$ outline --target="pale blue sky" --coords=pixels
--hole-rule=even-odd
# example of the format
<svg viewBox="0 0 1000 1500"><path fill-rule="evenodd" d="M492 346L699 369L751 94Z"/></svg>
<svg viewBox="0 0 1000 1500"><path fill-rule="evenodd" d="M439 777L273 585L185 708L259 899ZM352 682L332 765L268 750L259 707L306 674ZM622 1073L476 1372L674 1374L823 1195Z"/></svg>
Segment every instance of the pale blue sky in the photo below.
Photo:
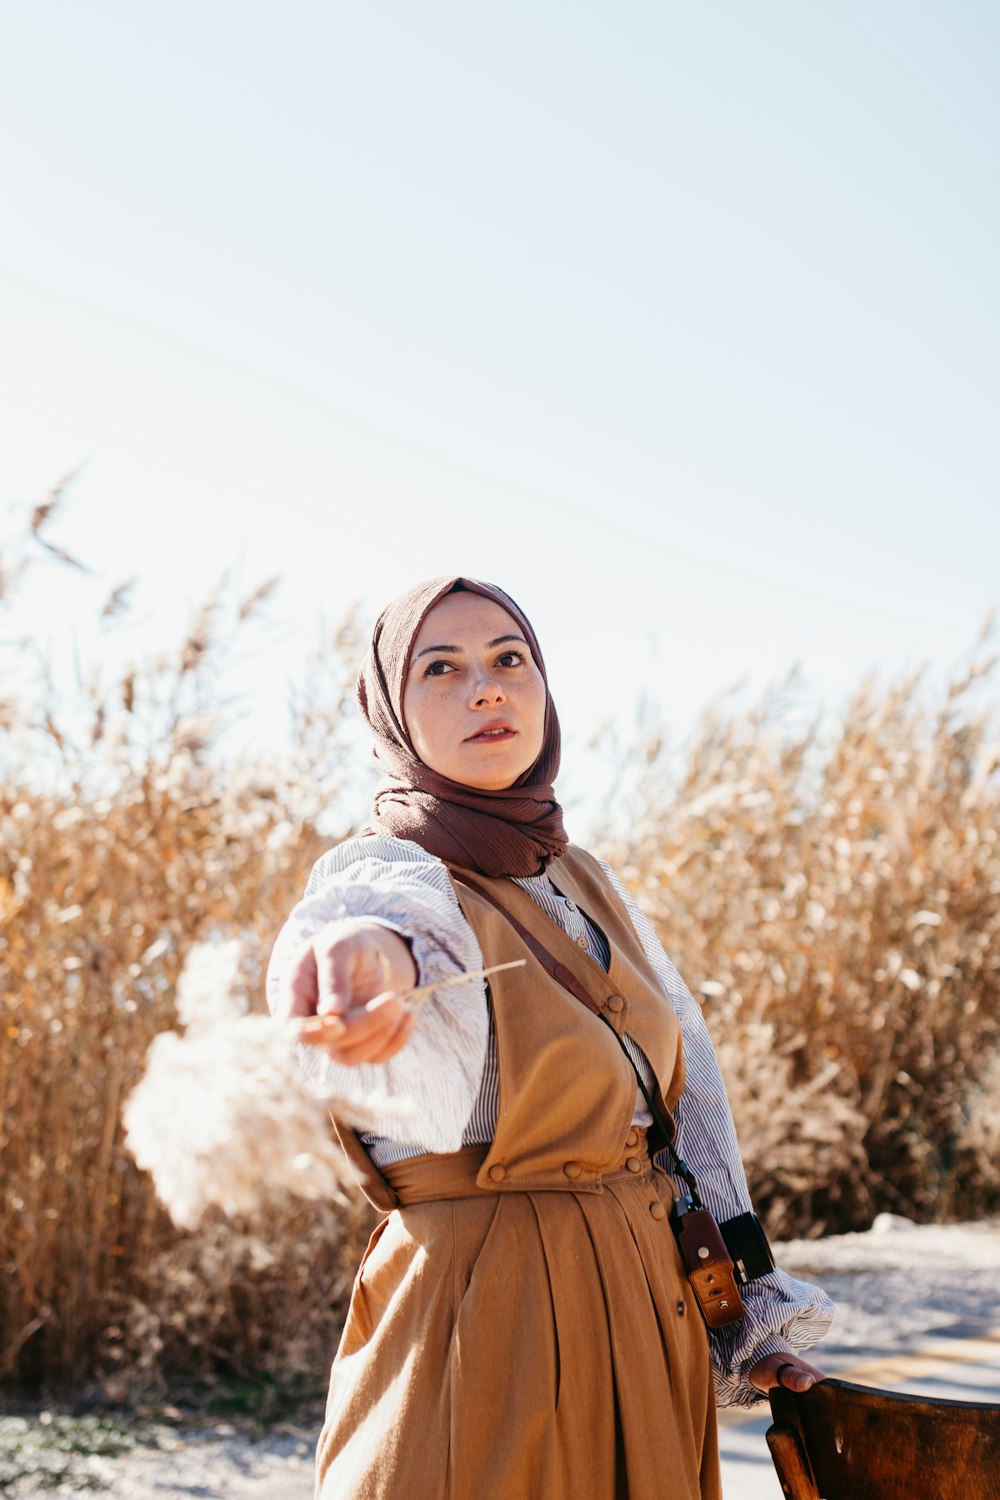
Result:
<svg viewBox="0 0 1000 1500"><path fill-rule="evenodd" d="M87 462L57 536L106 571L79 589L46 572L32 597L55 623L136 570L145 633L173 640L180 615L230 563L249 581L276 571L287 579L277 607L291 625L259 691L254 733L314 635L314 620L360 598L371 609L420 576L459 570L498 580L524 604L540 632L571 737L651 694L683 731L700 705L743 676L761 686L800 659L817 697L832 703L867 670L955 660L1000 596L1000 333L998 172L1000 12L988 3L621 3L232 3L0 0L0 502L33 503L65 469Z"/></svg>

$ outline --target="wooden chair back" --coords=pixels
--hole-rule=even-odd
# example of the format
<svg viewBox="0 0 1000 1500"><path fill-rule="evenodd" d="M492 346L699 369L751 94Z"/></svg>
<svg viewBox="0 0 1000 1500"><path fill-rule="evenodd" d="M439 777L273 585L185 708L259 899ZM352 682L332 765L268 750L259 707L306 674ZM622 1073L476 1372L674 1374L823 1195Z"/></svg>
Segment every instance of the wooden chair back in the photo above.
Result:
<svg viewBox="0 0 1000 1500"><path fill-rule="evenodd" d="M781 1388L770 1392L773 1421L766 1438L786 1500L1000 1500L1000 1406L960 1401L932 1401L827 1378L802 1394Z"/></svg>

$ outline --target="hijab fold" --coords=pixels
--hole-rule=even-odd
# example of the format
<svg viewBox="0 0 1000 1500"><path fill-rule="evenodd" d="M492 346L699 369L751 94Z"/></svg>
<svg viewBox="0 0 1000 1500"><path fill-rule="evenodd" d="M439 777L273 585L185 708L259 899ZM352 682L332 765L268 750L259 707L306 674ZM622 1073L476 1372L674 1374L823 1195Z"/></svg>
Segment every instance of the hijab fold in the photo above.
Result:
<svg viewBox="0 0 1000 1500"><path fill-rule="evenodd" d="M526 876L538 874L568 846L560 808L553 786L560 760L560 733L557 715L550 696L541 652L532 627L520 608L497 586L463 577L435 578L413 588L387 606L376 624L368 654L359 676L357 701L375 737L375 761L383 773L374 798L376 830L411 840L442 859L489 876ZM413 642L429 610L444 596L457 590L478 594L499 604L519 624L545 683L547 695L542 745L537 761L509 788L489 792L466 786L436 772L417 757L404 722L402 699Z"/></svg>

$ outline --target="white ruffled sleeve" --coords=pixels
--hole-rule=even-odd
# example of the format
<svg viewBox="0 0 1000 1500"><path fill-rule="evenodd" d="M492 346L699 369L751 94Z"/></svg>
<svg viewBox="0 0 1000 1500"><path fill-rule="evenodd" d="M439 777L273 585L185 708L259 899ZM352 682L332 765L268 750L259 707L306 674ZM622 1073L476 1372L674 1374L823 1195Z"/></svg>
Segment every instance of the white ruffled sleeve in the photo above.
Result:
<svg viewBox="0 0 1000 1500"><path fill-rule="evenodd" d="M687 1082L675 1111L675 1148L695 1174L703 1201L721 1223L752 1208L725 1086L700 1008L662 947L650 921L612 870L602 862L602 867L623 900L645 952L681 1021ZM717 1401L720 1406L749 1406L765 1398L746 1379L752 1364L772 1353L806 1350L825 1336L834 1318L833 1304L824 1292L777 1269L741 1290L747 1316L739 1323L709 1334Z"/></svg>
<svg viewBox="0 0 1000 1500"><path fill-rule="evenodd" d="M409 941L421 984L484 967L478 943L458 904L446 869L442 862L411 842L376 834L353 839L329 851L315 865L303 899L292 911L275 944L267 973L266 994L272 1014L287 1013L284 980L293 959L310 938L333 919L363 917L391 928ZM477 1096L488 1040L488 1012L482 980L452 986L431 996L416 1009L413 1038L387 1063L341 1066L317 1048L300 1047L300 1062L314 1092L321 1097L339 1097L365 1106L373 1097L400 1103L405 1116L385 1119L384 1133L432 1152L452 1152L461 1148L463 1132Z"/></svg>

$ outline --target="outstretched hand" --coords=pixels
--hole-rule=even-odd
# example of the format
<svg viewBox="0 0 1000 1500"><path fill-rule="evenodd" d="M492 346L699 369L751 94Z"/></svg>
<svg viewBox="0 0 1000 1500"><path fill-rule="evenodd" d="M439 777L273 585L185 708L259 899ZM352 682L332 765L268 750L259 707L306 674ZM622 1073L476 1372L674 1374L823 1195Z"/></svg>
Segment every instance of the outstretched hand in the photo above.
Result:
<svg viewBox="0 0 1000 1500"><path fill-rule="evenodd" d="M304 1044L321 1047L334 1061L347 1065L387 1062L411 1039L414 1019L398 995L412 988L417 980L416 968L407 943L394 931L363 920L345 919L329 923L302 949L290 969L286 983L287 1014L292 1018L318 1017L324 1024L301 1035Z"/></svg>
<svg viewBox="0 0 1000 1500"><path fill-rule="evenodd" d="M826 1378L824 1373L791 1353L778 1352L767 1356L756 1363L749 1371L749 1380L757 1389L765 1392L780 1386L798 1392L806 1391L819 1381Z"/></svg>

